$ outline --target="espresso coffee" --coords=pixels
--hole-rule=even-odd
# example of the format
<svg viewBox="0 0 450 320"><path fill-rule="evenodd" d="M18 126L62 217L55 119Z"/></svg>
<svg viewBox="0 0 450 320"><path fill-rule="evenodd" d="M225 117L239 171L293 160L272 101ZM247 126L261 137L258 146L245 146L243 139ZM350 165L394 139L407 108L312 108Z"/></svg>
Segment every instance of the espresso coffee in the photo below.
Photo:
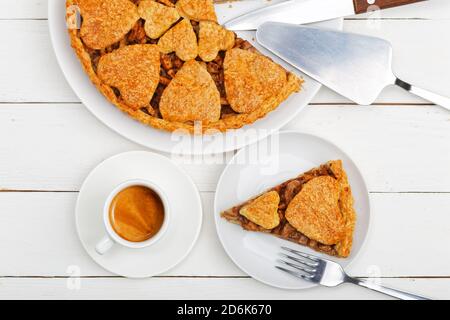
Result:
<svg viewBox="0 0 450 320"><path fill-rule="evenodd" d="M131 242L140 242L148 240L157 234L162 227L165 217L165 212L163 203L158 194L148 187L142 186L131 186L119 192L113 199L110 205L109 212L109 218L114 231L122 238Z"/></svg>

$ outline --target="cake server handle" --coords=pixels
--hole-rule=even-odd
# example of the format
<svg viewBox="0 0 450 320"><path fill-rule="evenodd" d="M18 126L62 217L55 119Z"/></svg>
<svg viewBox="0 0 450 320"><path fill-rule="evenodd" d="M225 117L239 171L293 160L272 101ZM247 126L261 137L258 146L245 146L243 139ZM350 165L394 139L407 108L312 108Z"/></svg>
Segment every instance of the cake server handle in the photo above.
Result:
<svg viewBox="0 0 450 320"><path fill-rule="evenodd" d="M420 88L397 78L395 82L395 86L396 85L407 91L436 104L448 110L450 110L450 98L445 97L441 95L437 94L425 89Z"/></svg>

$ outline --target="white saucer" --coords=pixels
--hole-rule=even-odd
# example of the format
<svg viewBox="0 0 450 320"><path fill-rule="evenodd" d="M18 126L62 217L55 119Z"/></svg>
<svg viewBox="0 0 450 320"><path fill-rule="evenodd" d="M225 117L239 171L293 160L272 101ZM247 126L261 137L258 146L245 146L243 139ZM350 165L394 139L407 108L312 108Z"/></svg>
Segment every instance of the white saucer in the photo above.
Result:
<svg viewBox="0 0 450 320"><path fill-rule="evenodd" d="M321 138L303 133L291 131L284 131L239 151L224 170L217 186L215 200L215 217L217 232L225 250L237 266L254 278L266 284L283 289L303 289L316 286L310 282L295 278L278 270L274 267L282 245L306 252L321 255L305 247L265 234L245 231L239 226L230 223L219 216L221 212L247 200L282 182L330 160L342 159L344 164L354 196L357 219L352 252L350 257L346 259L333 259L345 267L353 260L361 249L368 233L370 218L370 206L368 192L365 182L360 172L354 163L346 154L333 144Z"/></svg>
<svg viewBox="0 0 450 320"><path fill-rule="evenodd" d="M150 152L130 152L117 155L101 163L88 176L81 189L76 206L76 226L79 237L85 249L95 262L107 270L118 275L131 278L143 278L158 275L172 268L184 259L192 249L199 235L202 222L202 204L197 188L189 177L180 168L167 158ZM160 187L167 196L171 207L171 217L170 224L164 236L158 242L151 246L143 249L131 249L116 245L107 253L102 256L96 253L95 246L105 234L102 213L104 203L109 194L116 186L125 181L133 179L143 179L152 182Z"/></svg>

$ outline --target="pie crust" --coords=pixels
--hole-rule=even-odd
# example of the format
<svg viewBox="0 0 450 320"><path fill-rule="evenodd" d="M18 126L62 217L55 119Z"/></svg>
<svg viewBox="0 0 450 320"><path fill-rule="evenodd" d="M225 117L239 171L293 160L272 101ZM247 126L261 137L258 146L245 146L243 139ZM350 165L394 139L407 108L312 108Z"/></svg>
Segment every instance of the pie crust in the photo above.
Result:
<svg viewBox="0 0 450 320"><path fill-rule="evenodd" d="M157 39L161 37L170 27L180 19L180 15L176 8L170 7L155 1L151 0L141 0L138 7L138 12L141 18L145 20L145 24L144 26L146 34L152 39Z"/></svg>
<svg viewBox="0 0 450 320"><path fill-rule="evenodd" d="M136 120L155 128L170 131L180 130L187 133L213 134L217 132L240 128L256 121L274 110L293 93L300 91L303 80L285 70L268 58L263 56L247 41L237 38L235 34L218 25L212 0L66 0L67 8L79 7L81 25L76 28L69 28L71 43L84 69L96 87L111 103ZM99 76L99 64L105 56L134 45L149 46L157 46L160 50L160 74L157 86L147 103L142 103L142 99L148 96L153 85L137 85L125 87L129 92L143 86L147 90L141 94L133 93L138 99L127 99L123 88L113 85L117 80ZM211 77L215 85L215 91L208 84L199 99L189 99L191 104L183 106L189 110L178 117L169 116L165 117L160 104L165 92L185 63L196 61ZM149 72L143 76L137 73L140 67L130 68L130 64L138 59L130 57L115 69L128 68L129 80L139 81L149 76ZM166 95L180 100L164 102L176 106L187 101L179 94ZM236 53L242 51L246 59L235 59ZM220 98L220 110L217 118L217 94ZM232 68L227 71L226 61L231 61ZM250 62L254 60L255 66L244 66ZM214 114L205 117L211 109ZM74 20L68 13L68 21ZM188 81L192 76L182 78Z"/></svg>
<svg viewBox="0 0 450 320"><path fill-rule="evenodd" d="M340 160L335 160L322 165L307 172L293 179L289 180L246 202L221 213L221 216L230 222L242 226L245 230L268 233L283 239L291 241L329 255L345 258L349 256L351 252L356 216L353 206L354 201L347 177ZM276 206L279 219L277 224L273 212L274 205ZM272 194L277 193L278 197Z"/></svg>
<svg viewBox="0 0 450 320"><path fill-rule="evenodd" d="M97 70L98 77L106 84L120 89L123 100L129 105L140 107L145 107L148 102L152 97L159 83L160 67L160 59L158 46L154 45L142 44L144 45L137 45L127 46L104 55L100 58Z"/></svg>

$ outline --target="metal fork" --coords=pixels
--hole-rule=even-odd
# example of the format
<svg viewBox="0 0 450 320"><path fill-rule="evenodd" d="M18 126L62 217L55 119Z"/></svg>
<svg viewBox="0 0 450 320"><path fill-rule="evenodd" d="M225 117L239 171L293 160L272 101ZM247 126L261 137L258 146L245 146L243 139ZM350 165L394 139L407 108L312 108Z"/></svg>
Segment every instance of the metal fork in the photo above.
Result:
<svg viewBox="0 0 450 320"><path fill-rule="evenodd" d="M338 263L312 255L288 248L289 247L283 247L281 248L291 254L279 253L285 259L279 259L278 262L295 270L293 270L278 266L275 267L297 278L299 278L328 287L334 287L346 283L352 283L399 299L408 300L428 300L430 299L398 290L389 288L376 284L354 278L347 275L342 267Z"/></svg>

